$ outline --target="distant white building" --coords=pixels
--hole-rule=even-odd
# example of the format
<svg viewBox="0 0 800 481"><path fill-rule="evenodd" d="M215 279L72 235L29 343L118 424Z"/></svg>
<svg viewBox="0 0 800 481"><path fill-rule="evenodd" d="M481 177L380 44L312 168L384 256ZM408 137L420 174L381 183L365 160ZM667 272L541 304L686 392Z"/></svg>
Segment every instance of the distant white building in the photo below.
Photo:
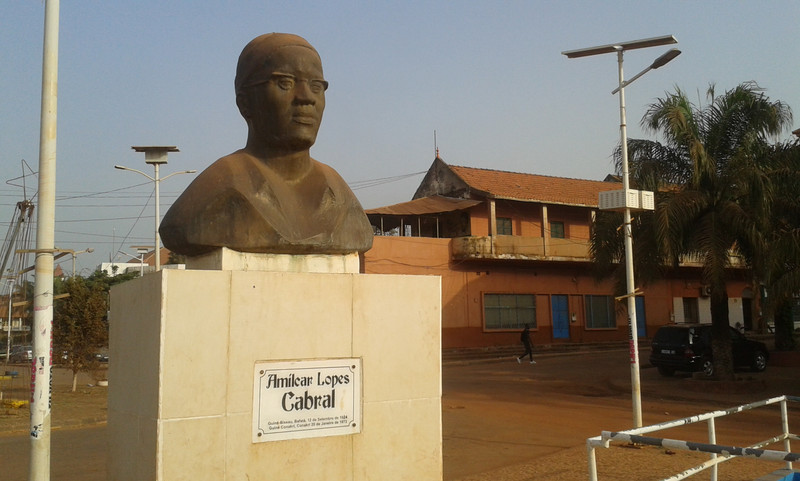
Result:
<svg viewBox="0 0 800 481"><path fill-rule="evenodd" d="M105 272L107 275L112 277L121 274L127 273L133 271L137 272L145 271L152 268L146 264L137 263L108 262L100 264L99 269Z"/></svg>
<svg viewBox="0 0 800 481"><path fill-rule="evenodd" d="M146 262L143 264L136 262L132 263L112 262L107 262L105 263L100 263L99 270L105 271L107 275L112 277L121 274L132 272L149 273L155 270L154 266L150 265ZM185 269L185 264L168 264L160 266L163 269L177 269L181 270Z"/></svg>

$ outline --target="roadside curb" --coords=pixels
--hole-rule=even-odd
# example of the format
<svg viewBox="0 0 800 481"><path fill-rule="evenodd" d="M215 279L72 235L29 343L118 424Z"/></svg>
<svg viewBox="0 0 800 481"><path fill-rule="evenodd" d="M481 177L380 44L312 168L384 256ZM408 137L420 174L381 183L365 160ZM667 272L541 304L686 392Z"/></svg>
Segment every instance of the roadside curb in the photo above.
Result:
<svg viewBox="0 0 800 481"><path fill-rule="evenodd" d="M460 356L452 353L446 354L442 351L442 365L465 365L481 363L497 363L501 362L514 361L518 356L520 349L515 347L512 352L483 351L475 352ZM562 356L581 355L596 353L628 352L627 346L623 348L614 346L601 349L588 349L552 350L536 351L534 348L534 359L558 357ZM650 367L649 364L645 367Z"/></svg>

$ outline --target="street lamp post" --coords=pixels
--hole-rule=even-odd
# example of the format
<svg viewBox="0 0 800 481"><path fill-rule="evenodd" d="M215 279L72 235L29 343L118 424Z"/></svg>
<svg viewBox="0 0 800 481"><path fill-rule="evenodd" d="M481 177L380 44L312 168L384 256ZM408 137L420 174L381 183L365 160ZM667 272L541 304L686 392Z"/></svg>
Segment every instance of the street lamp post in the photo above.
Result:
<svg viewBox="0 0 800 481"><path fill-rule="evenodd" d="M76 257L78 254L87 253L91 253L95 250L93 248L89 248L81 251L70 251L72 255L72 276L74 277L76 273Z"/></svg>
<svg viewBox="0 0 800 481"><path fill-rule="evenodd" d="M121 250L117 251L117 254L122 254L132 259L139 261L140 267L140 277L143 277L144 271L144 257L150 250L152 246L130 246L137 251L137 255L130 254Z"/></svg>
<svg viewBox="0 0 800 481"><path fill-rule="evenodd" d="M162 178L159 177L159 168L161 164L166 164L167 160L168 152L180 152L175 146L132 146L133 151L145 153L145 162L154 166L154 175L153 177L139 170L117 165L113 166L117 169L132 171L142 175L154 182L155 194L155 232L154 236L155 242L155 270L157 271L161 269L160 254L160 237L158 232L160 221L160 182L174 175L192 173L196 173L196 170L190 170L175 172Z"/></svg>
<svg viewBox="0 0 800 481"><path fill-rule="evenodd" d="M150 247L148 246L131 246L136 250L140 257L140 277L143 277L144 269L144 255L149 251ZM156 247L156 251L159 249ZM130 255L131 254L125 254ZM135 257L136 256L130 256Z"/></svg>
<svg viewBox="0 0 800 481"><path fill-rule="evenodd" d="M629 178L624 88L650 70L663 66L681 53L679 49L671 49L657 59L648 67L627 81L624 80L623 69L623 51L678 43L673 35L664 36L562 52L568 59L617 52L619 85L611 94L619 93L620 113L620 136L623 178L623 189L620 196L618 191L601 194L600 209L621 210L625 213L623 221L627 294L622 297L627 299L627 306L629 329L633 415L634 427L642 427L641 394L635 299L637 293L634 280L633 243L631 220L631 209L652 210L652 193L630 190ZM644 199L650 199L649 203Z"/></svg>

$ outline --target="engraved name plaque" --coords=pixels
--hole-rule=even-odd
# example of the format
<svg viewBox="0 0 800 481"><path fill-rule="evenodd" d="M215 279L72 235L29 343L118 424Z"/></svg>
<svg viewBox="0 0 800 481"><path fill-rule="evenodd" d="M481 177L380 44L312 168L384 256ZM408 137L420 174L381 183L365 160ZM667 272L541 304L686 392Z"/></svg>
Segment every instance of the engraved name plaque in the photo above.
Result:
<svg viewBox="0 0 800 481"><path fill-rule="evenodd" d="M354 434L361 432L361 359L329 359L305 361L255 362L254 377L252 439L253 443L291 439Z"/></svg>

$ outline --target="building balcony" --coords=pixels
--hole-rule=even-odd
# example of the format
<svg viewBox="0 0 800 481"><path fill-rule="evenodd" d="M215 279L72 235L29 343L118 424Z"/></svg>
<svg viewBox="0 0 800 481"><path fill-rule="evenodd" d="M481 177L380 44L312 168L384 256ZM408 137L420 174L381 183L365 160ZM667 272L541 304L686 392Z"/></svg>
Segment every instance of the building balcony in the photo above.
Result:
<svg viewBox="0 0 800 481"><path fill-rule="evenodd" d="M479 259L534 260L555 261L590 262L589 245L587 241L571 239L531 237L499 235L494 237L488 236L480 236L458 237L452 239L452 258L458 260Z"/></svg>
<svg viewBox="0 0 800 481"><path fill-rule="evenodd" d="M9 329L8 321L4 321L0 326L0 331L5 332L30 332L31 327L27 325L23 325L20 321L13 321L11 324L11 329Z"/></svg>

